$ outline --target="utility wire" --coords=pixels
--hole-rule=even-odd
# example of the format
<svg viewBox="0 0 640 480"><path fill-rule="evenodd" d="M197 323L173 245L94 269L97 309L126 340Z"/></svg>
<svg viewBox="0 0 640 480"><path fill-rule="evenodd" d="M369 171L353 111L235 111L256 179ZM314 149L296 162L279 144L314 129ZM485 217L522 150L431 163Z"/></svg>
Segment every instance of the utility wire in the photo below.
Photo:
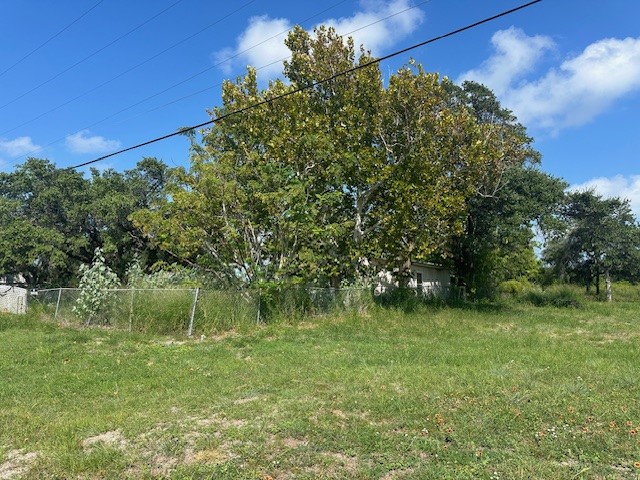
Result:
<svg viewBox="0 0 640 480"><path fill-rule="evenodd" d="M95 87L36 116L8 130L0 132L0 136L5 135L33 122L89 94L94 92L119 78L144 65L176 47L188 41L212 27L220 23L257 0L250 0L235 10L191 35L170 46L158 53L135 65Z"/></svg>
<svg viewBox="0 0 640 480"><path fill-rule="evenodd" d="M63 33L72 26L88 14L103 2L105 0L100 0L85 12L63 28L40 45L25 55L16 62L10 66L0 73L0 77L1 77L18 65L49 43Z"/></svg>
<svg viewBox="0 0 640 480"><path fill-rule="evenodd" d="M132 29L108 43L102 47L85 57L50 78L10 101L0 106L0 110L12 104L51 82L89 59L93 57L127 36L138 30L179 3L180 3L184 0L178 0L173 3L158 13Z"/></svg>
<svg viewBox="0 0 640 480"><path fill-rule="evenodd" d="M124 112L146 102L151 99L156 97L205 73L212 69L221 65L291 30L287 29L245 49L179 82L149 96L114 113L76 131L70 135L74 135L91 128L119 115ZM341 0L325 9L297 23L302 24L307 22L348 1L349 0ZM27 157L38 152L43 148L50 146L65 139L67 137L62 137L50 142L36 150L18 156L21 157ZM48 112L10 130L0 133L1 136L43 116ZM190 97L195 94L191 94L157 108L155 110ZM195 93L197 94L221 86L222 82ZM262 66L256 70L259 70L266 68L282 60L281 60ZM54 110L71 102L72 100L54 109ZM253 0L245 5L247 5L256 0ZM421 3L425 3L431 0L427 0Z"/></svg>
<svg viewBox="0 0 640 480"><path fill-rule="evenodd" d="M110 115L82 129L77 132L88 129L146 102L151 99L159 96L166 92L191 80L255 48L292 30L294 28L289 28L243 50L179 82L149 96ZM345 34L342 36L347 36L354 33L423 5L432 0L425 0L418 4L375 21ZM193 96L218 87L223 83L219 83L201 90L193 94L187 95L144 113L151 112ZM343 3L348 0L343 0L328 8L296 24L303 24L317 17ZM290 57L286 57L272 62L255 69L258 71L272 66L281 62Z"/></svg>
<svg viewBox="0 0 640 480"><path fill-rule="evenodd" d="M543 0L535 0L457 29L436 37L434 37L384 56L335 74L331 76L304 86L262 101L256 103L243 108L232 111L208 121L190 127L182 128L175 132L140 143L77 165L66 168L73 169L83 167L132 150L201 128L210 125L220 122L232 116L238 115L250 110L318 86L335 79L382 62L394 57L437 41L453 36L521 10L541 2Z"/></svg>
<svg viewBox="0 0 640 480"><path fill-rule="evenodd" d="M293 29L290 28L276 34L264 40L230 56L172 85L141 100L118 111L89 126L82 129L83 130L90 128L141 104L146 102L190 81L227 62L234 59L243 54L255 48L288 32ZM341 0L330 7L303 20L296 24L303 24L347 1L348 0ZM204 90L205 91L221 86L222 82ZM259 68L261 69L279 62L273 62L269 64Z"/></svg>
<svg viewBox="0 0 640 480"><path fill-rule="evenodd" d="M399 15L400 15L430 2L432 0L424 0L422 2L384 17L346 33L338 33L342 37L347 37L355 33ZM150 113L161 109L168 106L221 86L223 83L219 83L202 89L148 110L144 113ZM291 58L291 56L288 56L257 68L256 67L256 72L267 68ZM288 30L257 44L242 52L240 52L236 55L234 57L243 53L290 30ZM228 58L225 62L229 60Z"/></svg>

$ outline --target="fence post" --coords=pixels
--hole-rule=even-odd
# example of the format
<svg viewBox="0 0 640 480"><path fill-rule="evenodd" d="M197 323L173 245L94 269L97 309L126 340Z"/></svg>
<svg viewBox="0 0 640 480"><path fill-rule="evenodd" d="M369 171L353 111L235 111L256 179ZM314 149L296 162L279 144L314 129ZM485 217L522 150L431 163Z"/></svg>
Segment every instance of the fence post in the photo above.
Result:
<svg viewBox="0 0 640 480"><path fill-rule="evenodd" d="M129 332L133 331L132 330L133 313L134 297L135 289L132 288L131 291L130 303L129 316Z"/></svg>
<svg viewBox="0 0 640 480"><path fill-rule="evenodd" d="M191 337L193 332L193 326L196 309L198 298L200 288L196 288L195 290L191 313L190 318L187 335L189 337Z"/></svg>
<svg viewBox="0 0 640 480"><path fill-rule="evenodd" d="M56 304L56 307L54 315L54 320L56 320L58 314L61 297L62 288L59 288L58 296Z"/></svg>
<svg viewBox="0 0 640 480"><path fill-rule="evenodd" d="M256 325L259 325L261 322L261 293L259 289L257 289L258 302L257 309Z"/></svg>

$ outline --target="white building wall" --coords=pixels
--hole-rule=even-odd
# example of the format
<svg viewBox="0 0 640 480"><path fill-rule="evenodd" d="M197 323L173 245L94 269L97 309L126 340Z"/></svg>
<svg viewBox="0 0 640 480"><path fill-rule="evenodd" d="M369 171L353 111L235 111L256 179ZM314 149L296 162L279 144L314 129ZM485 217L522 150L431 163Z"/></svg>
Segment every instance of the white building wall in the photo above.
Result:
<svg viewBox="0 0 640 480"><path fill-rule="evenodd" d="M0 313L7 313L22 314L26 313L27 305L27 297L28 293L27 289L5 285L0 285Z"/></svg>
<svg viewBox="0 0 640 480"><path fill-rule="evenodd" d="M425 294L446 294L451 284L451 279L449 270L438 265L414 263L411 267L412 276L408 285L411 288L421 288ZM382 293L389 287L394 286L398 287L398 283L394 278L393 273L389 271L383 271L378 274L378 282L375 289L376 294ZM417 284L421 276L422 281L421 285Z"/></svg>

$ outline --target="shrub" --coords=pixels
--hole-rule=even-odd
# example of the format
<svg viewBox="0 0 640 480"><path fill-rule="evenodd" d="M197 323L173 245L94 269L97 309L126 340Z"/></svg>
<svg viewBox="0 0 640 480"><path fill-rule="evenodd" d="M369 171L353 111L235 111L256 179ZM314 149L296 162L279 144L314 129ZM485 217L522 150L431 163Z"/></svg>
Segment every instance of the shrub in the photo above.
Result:
<svg viewBox="0 0 640 480"><path fill-rule="evenodd" d="M80 288L80 294L73 308L73 312L82 317L87 325L94 323L107 324L110 311L113 306L114 294L107 290L116 288L120 283L116 274L107 266L101 248L96 248L91 266L81 265L80 269L81 277L79 288Z"/></svg>
<svg viewBox="0 0 640 480"><path fill-rule="evenodd" d="M385 307L398 308L408 313L416 311L428 305L433 306L445 305L449 299L437 292L424 292L423 290L409 287L388 287L384 292L376 296L375 300L378 305Z"/></svg>
<svg viewBox="0 0 640 480"><path fill-rule="evenodd" d="M163 288L190 288L201 287L207 284L207 279L194 269L172 264L172 265L167 264L157 265L155 270L151 273L146 273L143 269L138 258L135 258L126 270L127 284L130 288L148 289Z"/></svg>
<svg viewBox="0 0 640 480"><path fill-rule="evenodd" d="M507 295L515 297L522 295L527 291L532 288L532 283L525 279L511 279L501 283L498 288L499 293L503 295Z"/></svg>
<svg viewBox="0 0 640 480"><path fill-rule="evenodd" d="M544 290L531 288L525 292L521 298L535 306L544 306L569 307L578 308L582 306L580 299L580 295L575 289L567 285L556 285L548 288Z"/></svg>

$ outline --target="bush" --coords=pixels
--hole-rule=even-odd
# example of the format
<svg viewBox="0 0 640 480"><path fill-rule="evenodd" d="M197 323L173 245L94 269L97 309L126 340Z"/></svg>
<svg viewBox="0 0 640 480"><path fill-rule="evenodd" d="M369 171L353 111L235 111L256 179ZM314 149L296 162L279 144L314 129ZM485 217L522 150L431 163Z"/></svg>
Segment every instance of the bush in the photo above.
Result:
<svg viewBox="0 0 640 480"><path fill-rule="evenodd" d="M385 307L398 308L408 313L413 312L428 305L432 306L442 305L446 304L448 299L443 295L436 293L425 292L416 288L402 287L388 287L384 292L376 296L375 300L378 305Z"/></svg>
<svg viewBox="0 0 640 480"><path fill-rule="evenodd" d="M523 299L535 306L545 306L566 307L579 308L583 305L580 300L580 295L576 289L567 285L557 285L544 290L540 289L528 289L522 296Z"/></svg>
<svg viewBox="0 0 640 480"><path fill-rule="evenodd" d="M525 279L512 279L503 282L499 285L498 290L500 294L515 297L523 295L528 290L532 289L532 283Z"/></svg>
<svg viewBox="0 0 640 480"><path fill-rule="evenodd" d="M113 308L113 295L109 290L117 287L120 283L116 274L106 265L102 249L96 247L93 263L89 266L82 264L79 271L82 275L80 282L80 295L73 308L73 312L82 317L87 325L94 323L104 324L108 324L110 315Z"/></svg>
<svg viewBox="0 0 640 480"><path fill-rule="evenodd" d="M146 273L142 267L138 258L135 258L126 270L127 285L132 288L146 289L169 288L192 288L208 286L207 278L195 269L173 264L160 264L156 265L152 273Z"/></svg>

